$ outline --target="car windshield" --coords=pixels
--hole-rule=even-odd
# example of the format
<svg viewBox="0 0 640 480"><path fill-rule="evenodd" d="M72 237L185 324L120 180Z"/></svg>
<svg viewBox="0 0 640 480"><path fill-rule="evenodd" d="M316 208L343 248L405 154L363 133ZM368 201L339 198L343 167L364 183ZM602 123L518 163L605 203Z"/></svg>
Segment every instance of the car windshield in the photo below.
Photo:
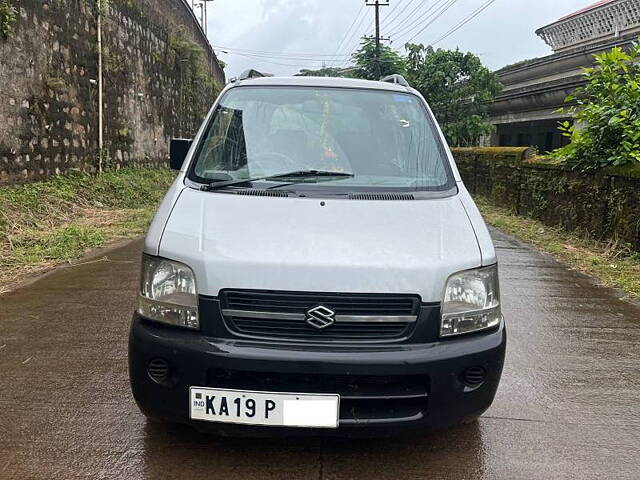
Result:
<svg viewBox="0 0 640 480"><path fill-rule="evenodd" d="M299 188L331 189L341 191L395 190L412 191L426 190L437 191L450 190L455 184L440 140L421 99L415 95L396 92L360 89L293 87L237 87L229 90L221 100L207 128L190 173L190 178L202 184L265 177L291 172L324 171L322 176L306 175L295 177L262 180L258 183L287 183ZM334 172L352 174L331 176L326 172Z"/></svg>

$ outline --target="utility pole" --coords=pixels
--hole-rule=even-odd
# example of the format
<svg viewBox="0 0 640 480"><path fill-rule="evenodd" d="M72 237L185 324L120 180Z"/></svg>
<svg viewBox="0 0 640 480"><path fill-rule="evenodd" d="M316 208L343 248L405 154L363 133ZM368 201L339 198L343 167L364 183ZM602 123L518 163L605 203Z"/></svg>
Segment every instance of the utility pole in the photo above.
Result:
<svg viewBox="0 0 640 480"><path fill-rule="evenodd" d="M204 15L205 3L200 0L198 1L200 2L196 4L195 7L200 9L200 16L199 20L200 24L204 32ZM194 11L194 16L195 14L195 9Z"/></svg>
<svg viewBox="0 0 640 480"><path fill-rule="evenodd" d="M101 174L103 170L104 141L103 140L103 62L102 39L102 16L104 12L105 5L104 0L98 0L97 17L97 39L98 61L98 77L97 81L98 85L98 170Z"/></svg>
<svg viewBox="0 0 640 480"><path fill-rule="evenodd" d="M381 52L380 47L381 38L380 33L380 6L390 6L390 0L365 0L367 6L371 6L375 7L375 30L376 52L375 56L376 74L379 79L382 75L381 69L380 56Z"/></svg>
<svg viewBox="0 0 640 480"><path fill-rule="evenodd" d="M202 0L204 4L204 28L205 34L208 38L208 26L207 7L207 3L215 0Z"/></svg>

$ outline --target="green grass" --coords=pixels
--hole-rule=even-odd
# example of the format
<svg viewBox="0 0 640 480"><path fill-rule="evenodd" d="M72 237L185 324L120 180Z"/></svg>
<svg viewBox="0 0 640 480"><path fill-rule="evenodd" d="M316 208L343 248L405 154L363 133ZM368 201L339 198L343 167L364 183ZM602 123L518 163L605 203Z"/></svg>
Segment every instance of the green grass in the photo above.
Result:
<svg viewBox="0 0 640 480"><path fill-rule="evenodd" d="M82 255L86 249L99 246L105 243L107 237L99 228L74 225L70 225L44 235L40 238L25 238L19 243L14 245L13 255L17 262L36 263L42 260L70 260L78 257Z"/></svg>
<svg viewBox="0 0 640 480"><path fill-rule="evenodd" d="M509 210L490 204L486 199L478 198L477 203L485 218L488 223L527 242L542 250L551 254L568 265L594 277L603 285L620 289L630 298L640 299L640 252L633 251L630 247L613 243L606 243L595 241L577 233L567 231L560 228L551 227L529 218L518 216Z"/></svg>
<svg viewBox="0 0 640 480"><path fill-rule="evenodd" d="M0 187L0 289L27 274L50 267L58 263L79 258L90 248L99 247L116 238L133 237L141 234L145 231L156 208L174 178L174 173L166 169L127 169L95 175L77 173L56 177L46 181L16 186Z"/></svg>

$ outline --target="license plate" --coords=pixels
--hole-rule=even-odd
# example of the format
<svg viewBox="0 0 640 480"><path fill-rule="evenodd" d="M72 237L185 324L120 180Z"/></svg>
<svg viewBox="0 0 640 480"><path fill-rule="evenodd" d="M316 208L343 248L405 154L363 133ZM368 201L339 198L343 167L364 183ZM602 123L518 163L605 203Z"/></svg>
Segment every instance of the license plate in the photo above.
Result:
<svg viewBox="0 0 640 480"><path fill-rule="evenodd" d="M190 387L190 418L196 420L237 424L294 427L319 428L338 428L340 395L247 391L197 387Z"/></svg>

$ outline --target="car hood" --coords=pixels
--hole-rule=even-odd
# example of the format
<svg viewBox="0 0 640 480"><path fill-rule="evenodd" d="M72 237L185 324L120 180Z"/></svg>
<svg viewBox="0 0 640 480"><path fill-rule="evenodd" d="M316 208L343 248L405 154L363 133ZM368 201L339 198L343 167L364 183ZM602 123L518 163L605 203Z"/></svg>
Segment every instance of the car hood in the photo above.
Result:
<svg viewBox="0 0 640 480"><path fill-rule="evenodd" d="M189 189L183 190L170 215L162 235L158 253L162 257L184 262L194 270L199 294L215 296L224 288L320 292L419 294L424 302L441 302L447 276L455 272L480 266L482 259L474 231L458 196L441 199L405 201L367 201L340 199L286 198L269 198L200 191Z"/></svg>

